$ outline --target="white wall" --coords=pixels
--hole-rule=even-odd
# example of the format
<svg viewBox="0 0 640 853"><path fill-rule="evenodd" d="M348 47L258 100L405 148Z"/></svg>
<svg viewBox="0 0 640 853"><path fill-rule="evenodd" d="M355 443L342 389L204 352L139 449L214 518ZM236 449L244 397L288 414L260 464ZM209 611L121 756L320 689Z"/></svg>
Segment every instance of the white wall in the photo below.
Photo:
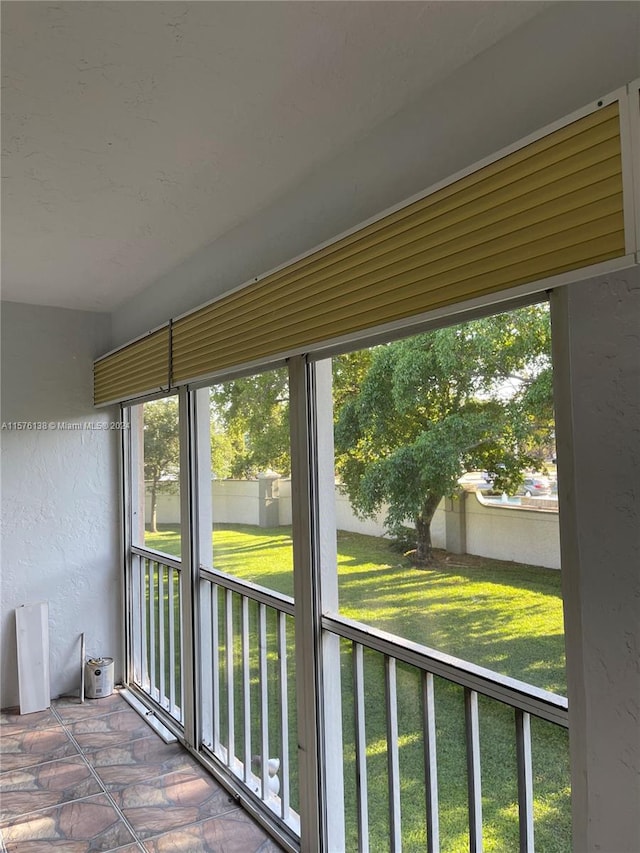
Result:
<svg viewBox="0 0 640 853"><path fill-rule="evenodd" d="M386 514L384 510L380 511L374 518L359 519L354 513L347 495L345 491L336 485L335 494L335 500L336 522L337 529L352 532L373 536L382 536L384 533L384 519Z"/></svg>
<svg viewBox="0 0 640 853"><path fill-rule="evenodd" d="M213 523L225 523L256 525L260 524L259 480L213 480L212 485ZM374 536L381 536L385 535L384 522L386 509L381 510L374 519L360 519L354 513L347 495L340 487L336 486L335 493L336 529ZM178 524L180 519L180 499L178 494L160 493L157 498L157 523L162 524ZM278 516L280 526L291 525L292 521L291 492L291 480L281 478L278 482ZM442 503L436 512L432 525L433 542L435 547L444 547L445 536L444 523L444 511ZM150 492L146 491L146 520L150 520Z"/></svg>
<svg viewBox="0 0 640 853"><path fill-rule="evenodd" d="M161 323L259 275L447 177L461 169L640 76L640 4L612 2L551 3L549 8L418 99L400 110L367 137L355 140L340 156L318 166L317 171L287 191L269 207L198 252L122 305L114 314L114 344L120 344Z"/></svg>
<svg viewBox="0 0 640 853"><path fill-rule="evenodd" d="M345 491L336 485L336 509L337 529L372 536L384 536L386 532L384 523L387 511L387 505L384 505L380 512L373 518L361 519L355 514ZM436 548L444 548L446 543L444 500L442 500L435 511L431 526L432 545ZM406 526L413 527L411 522L406 522Z"/></svg>
<svg viewBox="0 0 640 853"><path fill-rule="evenodd" d="M640 266L631 270L570 286L552 294L552 312L560 511L572 777L574 849L577 853L629 853L640 850L640 712L640 377Z"/></svg>
<svg viewBox="0 0 640 853"><path fill-rule="evenodd" d="M213 480L211 486L213 522L217 524L233 523L237 524L258 525L260 504L259 499L259 486L257 480ZM157 496L157 524L180 524L180 497L178 493L159 492ZM149 523L151 516L151 496L147 488L145 499L145 523ZM290 524L291 511L289 499L288 521L281 521L281 524Z"/></svg>
<svg viewBox="0 0 640 853"><path fill-rule="evenodd" d="M532 509L516 506L486 505L471 492L466 499L466 553L509 561L513 561L560 570L559 518L557 512Z"/></svg>
<svg viewBox="0 0 640 853"><path fill-rule="evenodd" d="M100 430L2 430L2 528L1 681L0 703L4 708L18 703L14 609L22 603L49 600L51 685L52 698L79 687L79 634L86 631L87 653L113 656L117 662L117 676L122 673L120 564L119 553L116 432ZM92 358L109 344L110 323L108 315L3 302L2 309L2 421L106 423L117 418L112 410L95 411L92 401Z"/></svg>
<svg viewBox="0 0 640 853"><path fill-rule="evenodd" d="M214 523L225 523L231 521L242 524L259 524L259 498L258 491L259 485L258 481L213 481L212 486L212 510Z"/></svg>
<svg viewBox="0 0 640 853"><path fill-rule="evenodd" d="M278 484L279 494L279 509L280 525L292 525L291 490L291 479L280 479Z"/></svg>
<svg viewBox="0 0 640 853"><path fill-rule="evenodd" d="M559 521L557 512L507 505L485 504L474 494L468 493L465 503L466 510L463 516L466 534L466 553L474 555L556 569L560 569ZM214 480L212 484L214 522L256 525L260 523L259 481ZM336 485L335 494L336 529L382 538L386 533L384 524L387 508L383 508L374 518L361 519L355 514L345 491ZM180 500L178 494L161 494L157 502L157 520L159 524L178 524L180 516ZM431 524L432 545L436 548L447 548L445 502L443 498L436 511ZM291 525L291 480L277 480L279 496L278 501L279 525ZM150 494L146 494L146 518L150 519Z"/></svg>
<svg viewBox="0 0 640 853"><path fill-rule="evenodd" d="M161 491L157 493L156 504L156 520L158 524L169 524L176 525L180 524L180 496L177 492L173 493ZM145 494L145 525L149 525L151 518L151 496L148 489Z"/></svg>

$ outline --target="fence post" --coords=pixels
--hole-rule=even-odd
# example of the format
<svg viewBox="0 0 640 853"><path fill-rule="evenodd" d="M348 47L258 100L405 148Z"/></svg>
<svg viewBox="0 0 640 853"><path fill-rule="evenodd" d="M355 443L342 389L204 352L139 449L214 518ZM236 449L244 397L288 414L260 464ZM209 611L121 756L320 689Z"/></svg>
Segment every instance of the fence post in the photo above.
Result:
<svg viewBox="0 0 640 853"><path fill-rule="evenodd" d="M467 554L466 531L466 500L467 492L463 490L455 498L445 498L445 548L449 553L458 554Z"/></svg>
<svg viewBox="0 0 640 853"><path fill-rule="evenodd" d="M271 528L279 526L279 475L274 472L268 471L263 473L258 474L258 505L259 527L266 528Z"/></svg>

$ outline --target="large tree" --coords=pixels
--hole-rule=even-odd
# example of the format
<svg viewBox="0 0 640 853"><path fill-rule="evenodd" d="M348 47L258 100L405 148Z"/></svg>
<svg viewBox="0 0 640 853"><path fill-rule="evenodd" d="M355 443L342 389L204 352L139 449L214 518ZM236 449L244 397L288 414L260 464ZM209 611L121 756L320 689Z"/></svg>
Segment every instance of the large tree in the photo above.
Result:
<svg viewBox="0 0 640 853"><path fill-rule="evenodd" d="M175 396L150 402L144 404L144 476L150 492L151 506L150 528L153 533L157 532L157 499L160 492L175 492L178 487L179 463L179 451L178 400Z"/></svg>
<svg viewBox="0 0 640 853"><path fill-rule="evenodd" d="M428 563L432 557L430 522L442 497L458 493L458 479L465 470L487 470L494 475L496 488L509 490L517 484L525 467L536 465L533 436L550 412L550 332L547 306L539 305L423 334L373 349L367 370L354 394L347 395L336 417L336 467L357 513L369 517L388 504L386 523L391 532L411 520L415 526L415 562Z"/></svg>
<svg viewBox="0 0 640 853"><path fill-rule="evenodd" d="M262 471L272 469L283 475L290 474L288 376L286 368L278 368L264 373L228 381L211 387L212 467L216 476L230 476L241 479L252 478Z"/></svg>

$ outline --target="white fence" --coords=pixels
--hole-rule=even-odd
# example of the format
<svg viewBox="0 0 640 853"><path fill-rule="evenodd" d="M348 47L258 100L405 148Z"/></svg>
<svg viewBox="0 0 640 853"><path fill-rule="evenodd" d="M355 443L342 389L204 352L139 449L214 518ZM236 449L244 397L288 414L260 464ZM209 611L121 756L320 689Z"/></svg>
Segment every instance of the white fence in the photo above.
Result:
<svg viewBox="0 0 640 853"><path fill-rule="evenodd" d="M528 506L515 506L483 503L470 493L466 501L466 553L557 569L560 567L559 517L557 510L543 510Z"/></svg>
<svg viewBox="0 0 640 853"><path fill-rule="evenodd" d="M433 547L458 552L556 569L560 569L559 523L557 511L528 506L488 503L474 493L462 493L458 499L441 501L431 525ZM215 524L231 523L273 527L291 524L291 480L264 477L257 480L212 480L212 499ZM336 485L336 523L339 530L377 536L384 536L384 509L375 518L362 520L356 516L344 491ZM159 493L157 504L157 523L162 524L179 524L179 495ZM146 520L150 519L150 496L147 491Z"/></svg>

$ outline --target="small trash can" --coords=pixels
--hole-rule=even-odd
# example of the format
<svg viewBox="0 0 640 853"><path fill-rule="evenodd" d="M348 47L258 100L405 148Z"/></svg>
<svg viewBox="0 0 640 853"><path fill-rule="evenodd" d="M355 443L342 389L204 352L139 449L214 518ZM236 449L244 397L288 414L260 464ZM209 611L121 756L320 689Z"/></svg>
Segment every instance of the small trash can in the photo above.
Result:
<svg viewBox="0 0 640 853"><path fill-rule="evenodd" d="M85 669L85 697L91 699L96 699L111 695L114 687L114 663L113 658L106 657L86 660Z"/></svg>

